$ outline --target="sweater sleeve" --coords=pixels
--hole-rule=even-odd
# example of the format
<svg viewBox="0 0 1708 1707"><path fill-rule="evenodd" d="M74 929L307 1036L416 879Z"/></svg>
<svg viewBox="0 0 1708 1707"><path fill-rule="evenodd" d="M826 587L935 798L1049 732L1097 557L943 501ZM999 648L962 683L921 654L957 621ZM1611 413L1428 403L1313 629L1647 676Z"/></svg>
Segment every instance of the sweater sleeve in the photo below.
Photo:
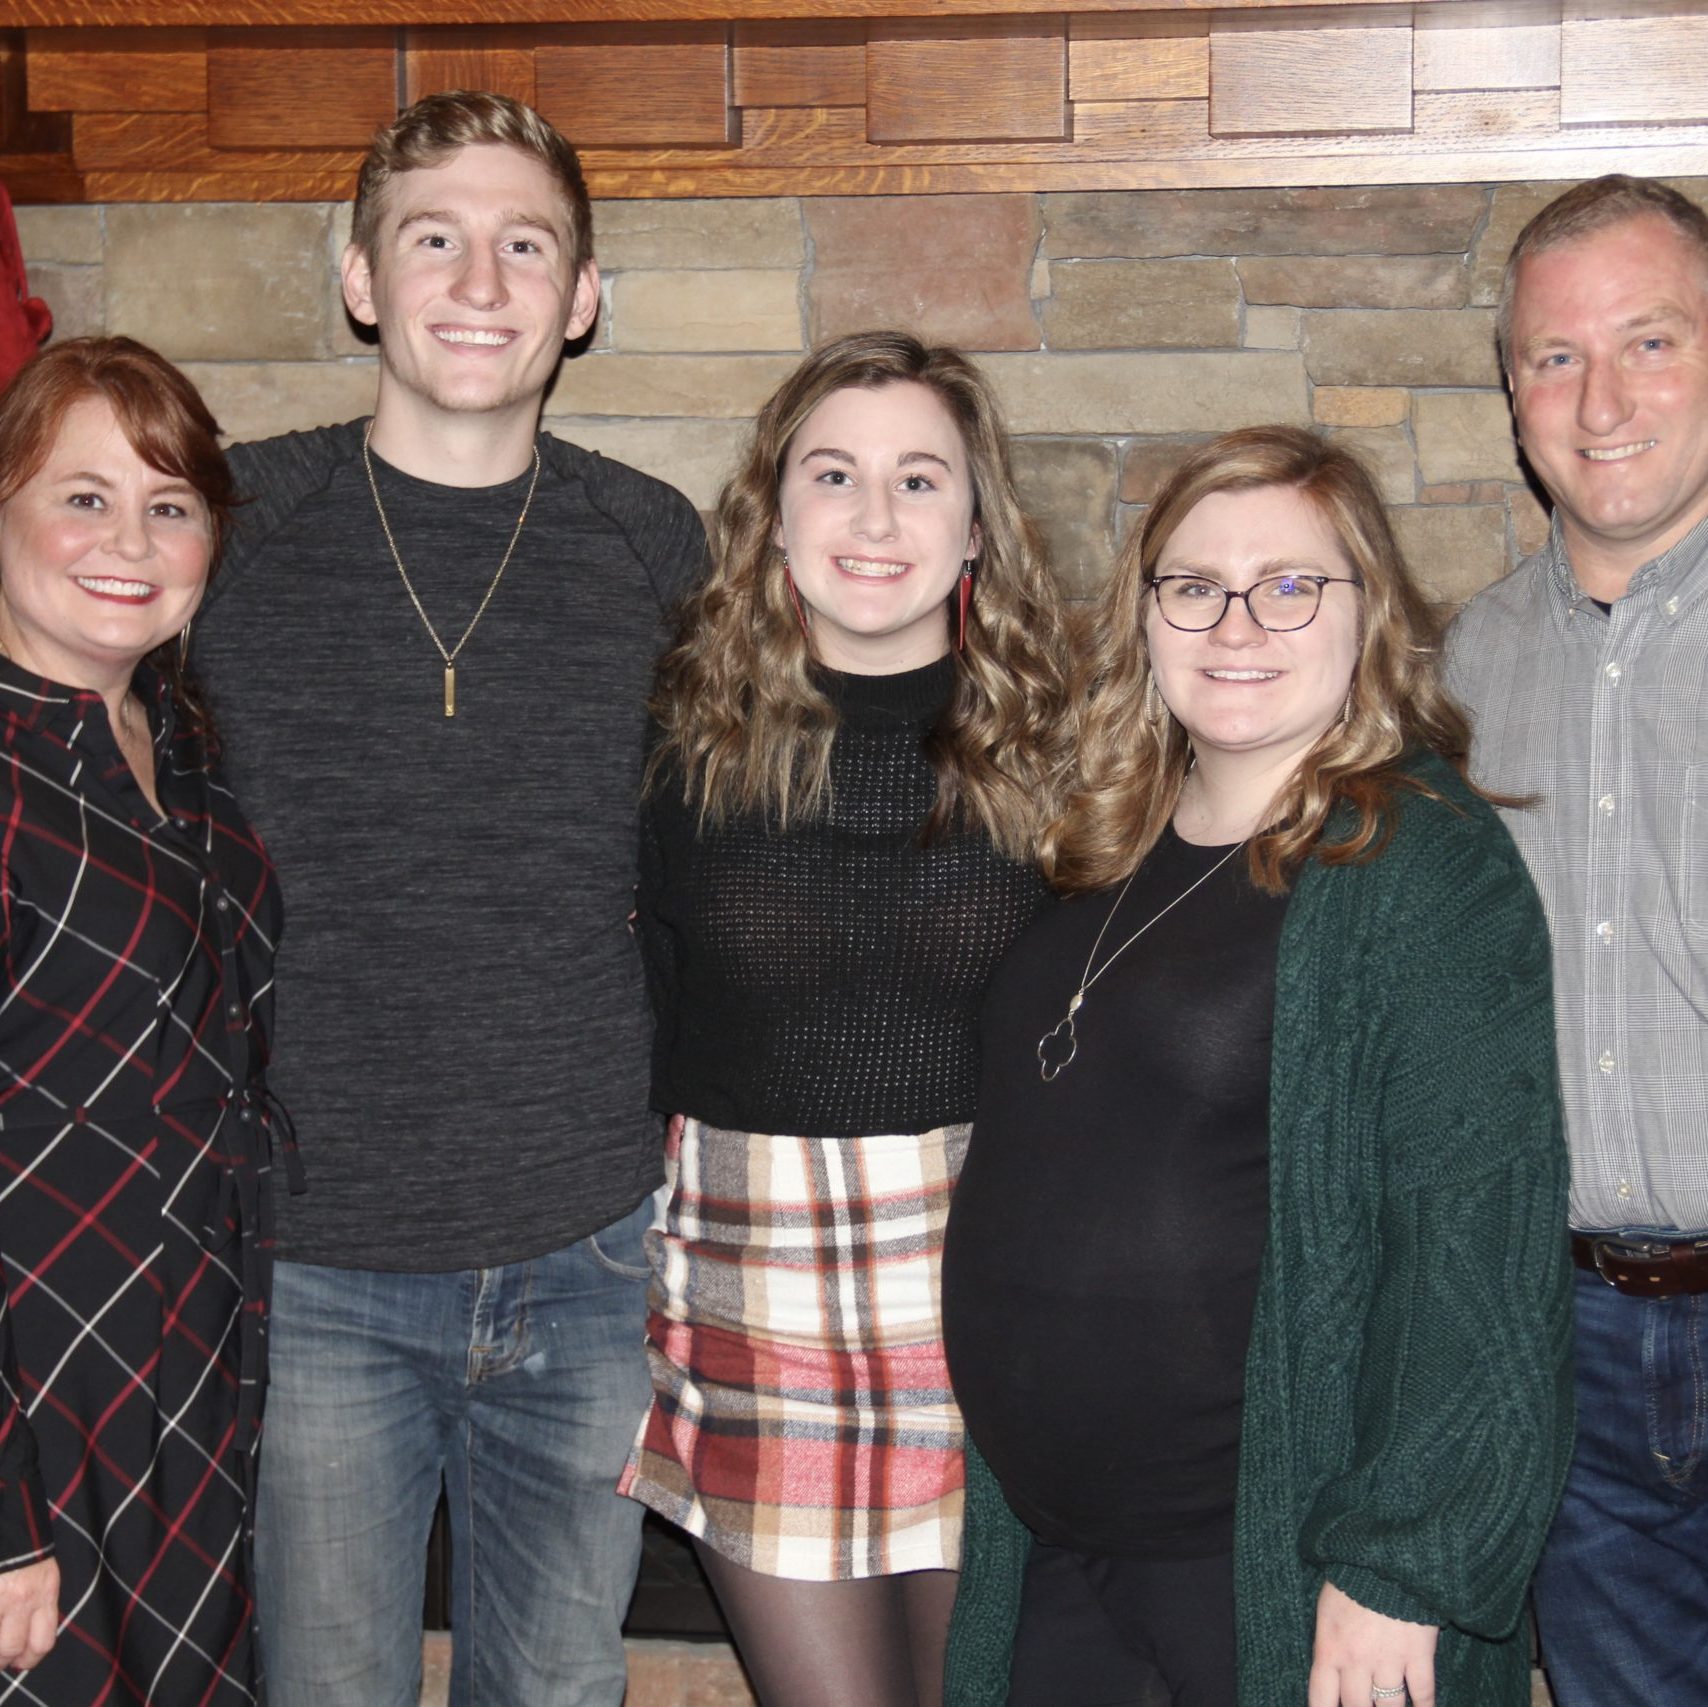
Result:
<svg viewBox="0 0 1708 1707"><path fill-rule="evenodd" d="M962 1560L945 1664L945 1707L1003 1707L1008 1695L1010 1661L1018 1622L1022 1582L1032 1537L1007 1506L995 1477L969 1438L965 1450L965 1498Z"/></svg>
<svg viewBox="0 0 1708 1707"><path fill-rule="evenodd" d="M53 1555L49 1509L41 1481L35 1439L23 1408L9 1306L0 1300L0 1572L18 1569Z"/></svg>
<svg viewBox="0 0 1708 1707"><path fill-rule="evenodd" d="M653 1107L666 1115L690 1111L664 1103L674 1103L668 1068L674 1045L679 996L675 931L668 918L666 899L668 868L660 822L661 792L679 786L669 775L661 777L642 802L640 817L635 927L655 1022L652 1077Z"/></svg>
<svg viewBox="0 0 1708 1707"><path fill-rule="evenodd" d="M307 496L323 490L330 478L360 443L367 422L357 422L293 433L262 441L232 445L227 454L239 499L217 573L207 590L209 604L232 590L275 533Z"/></svg>
<svg viewBox="0 0 1708 1707"><path fill-rule="evenodd" d="M1536 895L1510 839L1479 802L1460 815L1434 802L1416 811L1435 831L1392 853L1381 939L1389 989L1371 1008L1359 1051L1373 1073L1371 1166L1375 1175L1374 1286L1364 1320L1347 1468L1319 1489L1300 1536L1303 1555L1355 1601L1390 1616L1500 1639L1512 1630L1564 1478L1571 1443L1570 1278L1565 1245L1567 1168L1558 1093L1547 930Z"/></svg>

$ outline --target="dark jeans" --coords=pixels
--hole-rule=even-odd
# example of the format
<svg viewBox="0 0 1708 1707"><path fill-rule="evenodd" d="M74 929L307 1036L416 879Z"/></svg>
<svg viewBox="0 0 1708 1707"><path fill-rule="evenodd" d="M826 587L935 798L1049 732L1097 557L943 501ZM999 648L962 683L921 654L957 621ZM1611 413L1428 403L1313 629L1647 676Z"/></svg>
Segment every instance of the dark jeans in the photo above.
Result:
<svg viewBox="0 0 1708 1707"><path fill-rule="evenodd" d="M1576 1275L1576 1381L1578 1440L1564 1499L1548 1540L1535 1586L1543 1659L1559 1707L1614 1707L1618 1702L1680 1707L1708 1702L1708 1294L1647 1301L1617 1293L1593 1273Z"/></svg>
<svg viewBox="0 0 1708 1707"><path fill-rule="evenodd" d="M1235 1707L1237 1697L1232 1556L1166 1561L1083 1554L1035 1540L1027 1563L1007 1707Z"/></svg>

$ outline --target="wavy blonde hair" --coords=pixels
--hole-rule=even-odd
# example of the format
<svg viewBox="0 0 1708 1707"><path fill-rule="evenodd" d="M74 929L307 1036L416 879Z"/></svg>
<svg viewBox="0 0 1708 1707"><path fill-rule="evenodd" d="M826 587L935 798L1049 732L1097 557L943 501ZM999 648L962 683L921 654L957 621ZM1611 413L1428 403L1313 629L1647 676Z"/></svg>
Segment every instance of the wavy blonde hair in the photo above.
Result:
<svg viewBox="0 0 1708 1707"><path fill-rule="evenodd" d="M952 697L925 745L937 778L937 800L922 833L927 840L957 822L978 823L1005 854L1033 858L1040 833L1059 807L1068 699L1064 621L1045 550L1014 489L1005 430L987 380L963 354L892 330L844 335L813 350L760 411L742 464L722 493L717 512L711 572L682 608L676 638L660 663L650 708L661 733L648 770L649 788L673 775L706 822L759 810L783 827L823 815L837 713L823 689L790 595L783 554L776 544L782 464L793 437L815 408L836 391L911 383L926 386L950 412L965 444L981 540L964 648L956 653Z"/></svg>
<svg viewBox="0 0 1708 1707"><path fill-rule="evenodd" d="M1439 679L1441 625L1410 578L1371 477L1355 456L1304 429L1264 425L1228 433L1190 452L1170 478L1119 558L1097 609L1079 697L1076 776L1065 813L1045 835L1043 866L1055 887L1071 892L1101 888L1129 876L1155 844L1176 808L1192 755L1185 730L1160 702L1145 641L1147 596L1162 553L1187 515L1208 496L1276 486L1294 488L1316 507L1363 586L1359 647L1345 717L1325 731L1307 753L1280 801L1274 826L1251 839L1248 867L1257 886L1278 894L1308 857L1336 865L1373 857L1387 840L1396 791L1432 792L1399 768L1403 755L1421 748L1438 753L1465 774L1470 725ZM1343 803L1353 810L1353 826L1342 840L1324 841L1330 815Z"/></svg>

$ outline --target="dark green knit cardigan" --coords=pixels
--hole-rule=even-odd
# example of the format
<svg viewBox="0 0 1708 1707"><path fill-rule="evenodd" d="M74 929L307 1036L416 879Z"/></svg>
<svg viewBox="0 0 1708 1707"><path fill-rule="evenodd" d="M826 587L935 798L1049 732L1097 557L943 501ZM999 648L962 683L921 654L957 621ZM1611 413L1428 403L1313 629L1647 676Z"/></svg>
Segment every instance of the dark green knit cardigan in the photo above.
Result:
<svg viewBox="0 0 1708 1707"><path fill-rule="evenodd" d="M1398 1618L1443 1626L1436 1659L1439 1707L1524 1707L1531 1697L1520 1620L1524 1594L1562 1483L1571 1446L1570 1279L1565 1239L1567 1168L1558 1095L1547 928L1534 890L1505 827L1441 760L1422 758L1412 769L1442 800L1402 794L1391 842L1369 865L1305 867L1290 898L1279 951L1271 1085L1269 1230L1247 1364L1235 1542L1241 1707L1304 1707L1318 1594L1325 1576L1359 1603ZM1002 1707L1028 1539L975 1450L969 1449L965 1554L948 1661L946 1707ZM1109 1356L1144 1358L1144 1347L1114 1344Z"/></svg>

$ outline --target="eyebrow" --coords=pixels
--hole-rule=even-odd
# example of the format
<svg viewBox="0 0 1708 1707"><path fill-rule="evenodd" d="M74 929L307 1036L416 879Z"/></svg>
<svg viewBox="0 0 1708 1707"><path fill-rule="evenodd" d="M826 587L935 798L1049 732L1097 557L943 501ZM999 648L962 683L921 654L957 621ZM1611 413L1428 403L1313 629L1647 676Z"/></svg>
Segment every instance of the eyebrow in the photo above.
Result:
<svg viewBox="0 0 1708 1707"><path fill-rule="evenodd" d="M1253 582L1277 576L1327 573L1322 564L1314 559L1293 559L1275 558L1262 563L1253 577ZM1213 581L1220 585L1226 585L1216 568L1186 560L1159 566L1158 574L1181 575Z"/></svg>
<svg viewBox="0 0 1708 1707"><path fill-rule="evenodd" d="M1693 324L1693 317L1678 305L1660 304L1637 312L1616 323L1613 329L1616 333L1623 335L1657 325ZM1544 332L1526 341L1521 347L1522 353L1530 353L1539 350L1575 347L1577 341L1563 334Z"/></svg>
<svg viewBox="0 0 1708 1707"><path fill-rule="evenodd" d="M506 228L519 226L544 232L561 241L561 233L548 216L530 211L505 209L497 218L500 226ZM462 227L466 222L460 214L447 209L422 209L409 214L399 221L397 230L400 234L418 223L441 224Z"/></svg>
<svg viewBox="0 0 1708 1707"><path fill-rule="evenodd" d="M62 474L51 476L52 483L58 485L92 485L111 491L118 489L114 482L96 470L69 470ZM200 502L203 496L192 483L174 476L164 475L164 471L156 471L162 473L166 483L153 491L152 496L188 495Z"/></svg>
<svg viewBox="0 0 1708 1707"><path fill-rule="evenodd" d="M902 454L897 458L896 467L903 468L919 463L932 463L948 472L952 472L951 464L944 458L934 453L922 450L914 450ZM852 467L857 459L849 452L833 447L820 447L802 452L799 460L803 463L819 456Z"/></svg>

